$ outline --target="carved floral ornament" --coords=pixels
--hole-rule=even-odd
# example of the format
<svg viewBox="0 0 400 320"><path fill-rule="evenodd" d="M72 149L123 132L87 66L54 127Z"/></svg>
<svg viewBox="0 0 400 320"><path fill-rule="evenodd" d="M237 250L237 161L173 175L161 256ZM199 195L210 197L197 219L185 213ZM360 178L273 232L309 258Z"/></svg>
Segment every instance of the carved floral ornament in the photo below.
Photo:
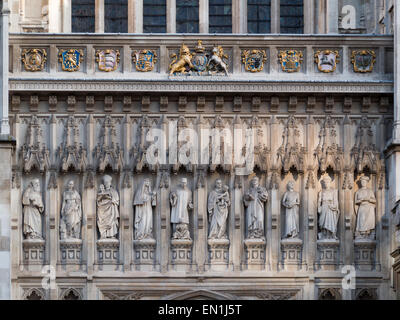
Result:
<svg viewBox="0 0 400 320"><path fill-rule="evenodd" d="M244 50L242 53L242 62L244 65L246 71L254 73L256 72L260 72L264 69L264 65L267 60L267 55L265 50L254 49L252 50Z"/></svg>
<svg viewBox="0 0 400 320"><path fill-rule="evenodd" d="M96 61L98 64L99 71L110 72L117 70L119 62L120 62L120 51L115 49L106 49L102 50L97 50L96 53Z"/></svg>
<svg viewBox="0 0 400 320"><path fill-rule="evenodd" d="M47 53L46 49L42 49L32 48L30 49L23 49L21 59L24 65L25 70L30 72L43 71L47 60Z"/></svg>
<svg viewBox="0 0 400 320"><path fill-rule="evenodd" d="M340 56L338 51L336 49L335 51L329 50L323 50L321 51L319 50L315 52L315 62L318 66L318 70L325 73L330 73L335 71L337 67L337 63L339 63L339 60Z"/></svg>
<svg viewBox="0 0 400 320"><path fill-rule="evenodd" d="M84 56L83 50L79 49L65 49L59 51L59 62L61 63L62 69L63 71L67 71L71 72L78 71L80 70L80 66Z"/></svg>
<svg viewBox="0 0 400 320"><path fill-rule="evenodd" d="M373 71L373 68L376 61L376 54L374 50L370 50L364 49L362 50L353 50L352 53L351 57L351 61L353 65L354 72L361 73L369 73Z"/></svg>

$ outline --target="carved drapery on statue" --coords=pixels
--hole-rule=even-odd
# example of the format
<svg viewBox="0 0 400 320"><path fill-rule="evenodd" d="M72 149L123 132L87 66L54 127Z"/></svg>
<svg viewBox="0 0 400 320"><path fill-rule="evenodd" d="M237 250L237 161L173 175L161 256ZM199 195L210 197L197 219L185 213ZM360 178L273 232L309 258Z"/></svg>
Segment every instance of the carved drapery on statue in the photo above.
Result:
<svg viewBox="0 0 400 320"><path fill-rule="evenodd" d="M215 184L215 189L210 192L208 199L208 208L210 229L209 230L209 239L227 239L226 231L227 217L228 217L230 202L229 190L228 186L222 186L222 180L218 179Z"/></svg>
<svg viewBox="0 0 400 320"><path fill-rule="evenodd" d="M149 179L144 179L138 191L136 192L133 204L135 208L135 240L153 239L153 211L152 207L156 205L156 193L152 191L151 187L151 183Z"/></svg>
<svg viewBox="0 0 400 320"><path fill-rule="evenodd" d="M100 185L100 189L97 195L97 221L98 227L100 234L101 239L105 239L110 238L115 239L118 233L119 221L119 196L117 191L111 186L112 178L106 174L103 178L103 184Z"/></svg>
<svg viewBox="0 0 400 320"><path fill-rule="evenodd" d="M192 194L191 190L187 186L187 181L186 177L181 179L181 184L178 189L170 194L171 214L171 222L173 225L173 239L186 240L191 240L189 228L189 210L193 209Z"/></svg>
<svg viewBox="0 0 400 320"><path fill-rule="evenodd" d="M246 208L247 225L248 239L264 239L264 214L265 216L264 204L268 199L268 194L266 189L259 186L259 180L256 176L251 180L249 189L246 193L244 197L244 204Z"/></svg>
<svg viewBox="0 0 400 320"><path fill-rule="evenodd" d="M340 211L339 213L338 194L338 190L330 188L330 185L332 181L329 176L325 176L322 182L323 190L319 193L318 198L318 202L319 224L320 231L318 234L318 239L323 240L328 239L337 240L337 227Z"/></svg>
<svg viewBox="0 0 400 320"><path fill-rule="evenodd" d="M370 177L364 176L360 178L361 187L355 194L355 212L357 216L357 220L355 234L356 239L369 239L373 240L375 237L375 228L376 222L375 217L376 199L374 193L371 189L366 186Z"/></svg>
<svg viewBox="0 0 400 320"><path fill-rule="evenodd" d="M38 179L34 179L29 185L25 191L22 198L23 210L24 217L23 220L23 232L26 239L43 239L42 232L42 214L44 214L44 204L43 204L40 186L40 182Z"/></svg>
<svg viewBox="0 0 400 320"><path fill-rule="evenodd" d="M284 195L282 199L282 203L285 208L285 238L299 238L299 213L300 197L298 192L294 191L294 182L290 181L287 186L287 191Z"/></svg>
<svg viewBox="0 0 400 320"><path fill-rule="evenodd" d="M60 229L60 235L61 239L80 239L81 228L82 214L81 198L79 194L74 188L74 182L69 180L68 184L67 189L63 194L63 201L61 210Z"/></svg>

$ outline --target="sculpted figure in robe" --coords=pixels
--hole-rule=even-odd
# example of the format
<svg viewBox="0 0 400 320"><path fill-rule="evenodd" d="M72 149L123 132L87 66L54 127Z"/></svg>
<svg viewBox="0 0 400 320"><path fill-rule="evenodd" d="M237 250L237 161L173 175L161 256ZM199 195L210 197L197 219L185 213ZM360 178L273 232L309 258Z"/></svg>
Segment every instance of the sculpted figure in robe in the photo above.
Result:
<svg viewBox="0 0 400 320"><path fill-rule="evenodd" d="M248 238L253 239L264 239L264 204L268 199L268 194L266 189L259 186L259 179L255 176L250 183L250 188L244 196L244 204L246 208L247 226L248 234Z"/></svg>
<svg viewBox="0 0 400 320"><path fill-rule="evenodd" d="M223 186L222 180L218 179L215 184L215 189L210 192L208 199L208 208L210 228L209 233L209 239L227 239L226 228L228 213L228 209L231 203L230 201L229 190L228 186Z"/></svg>
<svg viewBox="0 0 400 320"><path fill-rule="evenodd" d="M182 177L181 183L177 190L170 194L170 203L172 208L171 213L171 222L173 225L173 239L186 240L191 240L189 229L189 215L188 211L193 209L192 197L192 193L187 186L187 179Z"/></svg>
<svg viewBox="0 0 400 320"><path fill-rule="evenodd" d="M118 232L119 220L119 197L118 193L111 185L112 177L106 174L103 178L103 182L97 195L97 221L98 227L100 234L100 239L105 239L110 238L115 239Z"/></svg>
<svg viewBox="0 0 400 320"><path fill-rule="evenodd" d="M318 235L318 239L322 240L327 239L332 239L337 240L337 227L340 211L339 213L338 196L338 190L332 189L330 185L332 181L328 175L323 180L322 187L323 185L323 190L319 193L318 198L319 227L321 232Z"/></svg>
<svg viewBox="0 0 400 320"><path fill-rule="evenodd" d="M284 195L282 201L283 206L286 208L285 213L285 238L298 238L299 232L299 213L300 197L298 192L294 191L294 182L290 181L287 185L287 191Z"/></svg>
<svg viewBox="0 0 400 320"><path fill-rule="evenodd" d="M151 188L151 183L149 179L144 179L139 189L136 193L134 198L135 216L135 240L153 239L153 211L152 207L156 205L156 192L153 192Z"/></svg>
<svg viewBox="0 0 400 320"><path fill-rule="evenodd" d="M26 239L43 239L42 232L42 218L41 216L44 212L44 207L41 194L40 183L39 179L33 179L30 183L24 193L22 199L24 219L23 233L24 233Z"/></svg>
<svg viewBox="0 0 400 320"><path fill-rule="evenodd" d="M366 239L364 238L375 239L375 215L376 199L373 191L369 188L367 186L369 179L366 175L360 178L361 187L355 194L355 209L357 217L356 230L355 235L357 239Z"/></svg>
<svg viewBox="0 0 400 320"><path fill-rule="evenodd" d="M61 239L80 239L81 224L82 216L81 198L79 194L74 187L74 183L72 180L68 182L67 189L63 194L63 201L61 211L60 227L60 231Z"/></svg>

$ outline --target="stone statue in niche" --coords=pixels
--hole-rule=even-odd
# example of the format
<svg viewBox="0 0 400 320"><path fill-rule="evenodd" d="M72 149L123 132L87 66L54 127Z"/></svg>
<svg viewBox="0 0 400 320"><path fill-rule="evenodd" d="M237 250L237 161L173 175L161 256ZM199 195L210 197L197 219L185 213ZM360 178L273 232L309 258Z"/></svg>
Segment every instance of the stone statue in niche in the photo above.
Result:
<svg viewBox="0 0 400 320"><path fill-rule="evenodd" d="M374 193L367 185L370 179L366 176L362 176L360 179L361 188L355 193L355 210L357 217L356 230L355 235L356 239L369 239L373 240L375 237L375 217L376 199Z"/></svg>
<svg viewBox="0 0 400 320"><path fill-rule="evenodd" d="M265 213L264 208L264 204L268 199L268 193L266 189L259 186L259 181L258 177L254 177L250 183L250 188L244 196L244 204L246 208L247 223L248 239L264 239L264 217Z"/></svg>
<svg viewBox="0 0 400 320"><path fill-rule="evenodd" d="M150 179L144 179L139 189L136 193L134 198L135 216L135 240L153 239L153 211L152 207L156 205L156 192L152 191Z"/></svg>
<svg viewBox="0 0 400 320"><path fill-rule="evenodd" d="M97 195L97 221L98 227L100 234L101 239L115 239L118 232L119 220L119 197L118 193L111 185L112 177L106 174L103 178L103 182Z"/></svg>
<svg viewBox="0 0 400 320"><path fill-rule="evenodd" d="M330 185L332 181L329 176L325 176L322 182L323 190L319 193L318 198L318 203L319 225L320 231L318 234L318 239L321 240L338 240L336 235L337 231L337 227L340 211L339 213L338 196L338 190L332 189Z"/></svg>
<svg viewBox="0 0 400 320"><path fill-rule="evenodd" d="M67 185L67 190L64 191L63 196L63 201L61 210L60 229L60 233L61 239L80 239L82 215L81 197L74 187L74 181L70 180Z"/></svg>
<svg viewBox="0 0 400 320"><path fill-rule="evenodd" d="M227 239L226 228L228 213L229 213L228 209L231 203L229 193L229 186L223 186L221 178L215 181L215 189L210 192L208 199L208 208L210 229L209 230L209 239Z"/></svg>
<svg viewBox="0 0 400 320"><path fill-rule="evenodd" d="M298 192L294 191L294 182L290 181L287 185L287 192L283 195L282 203L285 208L285 238L299 238L299 213L300 197Z"/></svg>
<svg viewBox="0 0 400 320"><path fill-rule="evenodd" d="M22 199L24 219L23 232L26 239L43 239L42 232L42 218L41 216L44 212L44 204L43 204L39 179L33 179L30 183L24 193Z"/></svg>
<svg viewBox="0 0 400 320"><path fill-rule="evenodd" d="M170 193L170 201L172 209L171 212L171 222L173 225L173 239L182 240L191 240L189 229L189 215L188 211L193 209L192 194L191 190L187 187L187 179L182 177L180 187L174 192Z"/></svg>

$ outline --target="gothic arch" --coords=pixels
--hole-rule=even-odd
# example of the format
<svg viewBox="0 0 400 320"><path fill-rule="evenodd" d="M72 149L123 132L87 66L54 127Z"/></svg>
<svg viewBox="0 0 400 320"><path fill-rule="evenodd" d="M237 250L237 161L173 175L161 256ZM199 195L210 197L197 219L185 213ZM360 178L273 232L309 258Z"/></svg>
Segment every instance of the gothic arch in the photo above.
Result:
<svg viewBox="0 0 400 320"><path fill-rule="evenodd" d="M45 300L45 295L42 290L41 290L37 288L32 288L27 290L26 290L23 295L23 300Z"/></svg>
<svg viewBox="0 0 400 320"><path fill-rule="evenodd" d="M341 297L338 289L332 288L329 288L325 289L321 289L318 299L321 300L341 300Z"/></svg>
<svg viewBox="0 0 400 320"><path fill-rule="evenodd" d="M195 290L193 291L181 292L169 295L162 298L164 300L234 300L238 298L234 296L229 294L223 293L207 290Z"/></svg>
<svg viewBox="0 0 400 320"><path fill-rule="evenodd" d="M82 300L82 296L80 292L77 290L73 288L67 288L69 289L65 289L60 296L61 300Z"/></svg>

